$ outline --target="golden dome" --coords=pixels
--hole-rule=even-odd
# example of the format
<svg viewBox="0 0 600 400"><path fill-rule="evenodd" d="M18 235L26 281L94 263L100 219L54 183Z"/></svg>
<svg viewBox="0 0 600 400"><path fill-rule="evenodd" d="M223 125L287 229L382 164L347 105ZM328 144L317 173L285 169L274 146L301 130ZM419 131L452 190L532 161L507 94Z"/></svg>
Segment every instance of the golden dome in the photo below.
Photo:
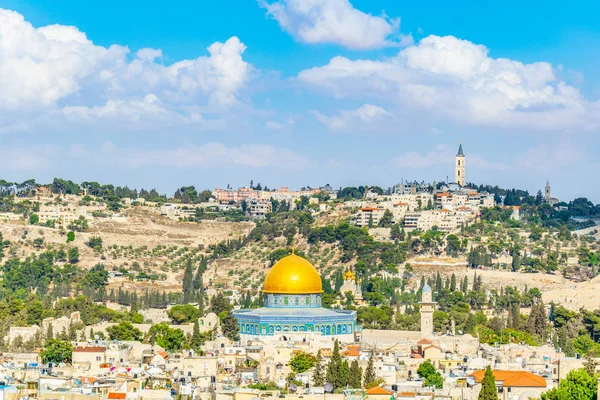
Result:
<svg viewBox="0 0 600 400"><path fill-rule="evenodd" d="M270 270L265 279L263 292L275 294L318 294L323 292L321 278L315 267L307 260L299 256L293 254L280 259Z"/></svg>
<svg viewBox="0 0 600 400"><path fill-rule="evenodd" d="M348 270L344 275L344 280L350 280L354 281L356 278L354 273L350 270Z"/></svg>

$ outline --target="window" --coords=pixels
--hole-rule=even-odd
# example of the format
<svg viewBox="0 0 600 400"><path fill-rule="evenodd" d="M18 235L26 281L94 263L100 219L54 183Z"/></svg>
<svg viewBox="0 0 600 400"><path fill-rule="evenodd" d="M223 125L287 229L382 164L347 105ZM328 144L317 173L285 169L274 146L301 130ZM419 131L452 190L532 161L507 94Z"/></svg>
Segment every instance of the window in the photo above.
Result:
<svg viewBox="0 0 600 400"><path fill-rule="evenodd" d="M101 357L99 356L97 356L96 359L96 361L101 361Z"/></svg>

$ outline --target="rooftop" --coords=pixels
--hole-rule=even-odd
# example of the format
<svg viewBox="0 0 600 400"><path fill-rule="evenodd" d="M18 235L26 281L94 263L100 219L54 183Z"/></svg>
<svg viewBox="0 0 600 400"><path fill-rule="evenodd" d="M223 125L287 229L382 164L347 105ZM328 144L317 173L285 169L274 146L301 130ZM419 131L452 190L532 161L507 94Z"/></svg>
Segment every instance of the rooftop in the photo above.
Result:
<svg viewBox="0 0 600 400"><path fill-rule="evenodd" d="M546 380L541 376L525 371L515 371L493 370L494 379L498 382L502 382L504 387L546 387L547 385ZM480 370L470 375L475 378L476 382L480 383L483 379L486 370Z"/></svg>

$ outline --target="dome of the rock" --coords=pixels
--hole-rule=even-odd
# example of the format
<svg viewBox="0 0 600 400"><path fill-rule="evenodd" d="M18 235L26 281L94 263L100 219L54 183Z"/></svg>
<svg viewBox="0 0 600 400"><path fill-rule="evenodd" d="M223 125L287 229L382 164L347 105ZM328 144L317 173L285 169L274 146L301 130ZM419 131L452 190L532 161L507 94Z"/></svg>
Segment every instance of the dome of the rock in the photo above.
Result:
<svg viewBox="0 0 600 400"><path fill-rule="evenodd" d="M323 292L321 278L315 267L307 260L297 255L293 254L281 259L272 267L265 278L263 292L266 294L319 294Z"/></svg>

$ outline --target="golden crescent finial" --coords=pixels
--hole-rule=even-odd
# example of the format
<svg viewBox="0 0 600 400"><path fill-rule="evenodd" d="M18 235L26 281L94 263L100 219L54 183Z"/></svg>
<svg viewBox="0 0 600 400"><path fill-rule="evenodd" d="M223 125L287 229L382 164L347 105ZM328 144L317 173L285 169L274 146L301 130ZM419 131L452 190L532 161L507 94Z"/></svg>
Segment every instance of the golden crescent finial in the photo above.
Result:
<svg viewBox="0 0 600 400"><path fill-rule="evenodd" d="M295 248L296 247L292 246L292 255L296 254L295 253Z"/></svg>

